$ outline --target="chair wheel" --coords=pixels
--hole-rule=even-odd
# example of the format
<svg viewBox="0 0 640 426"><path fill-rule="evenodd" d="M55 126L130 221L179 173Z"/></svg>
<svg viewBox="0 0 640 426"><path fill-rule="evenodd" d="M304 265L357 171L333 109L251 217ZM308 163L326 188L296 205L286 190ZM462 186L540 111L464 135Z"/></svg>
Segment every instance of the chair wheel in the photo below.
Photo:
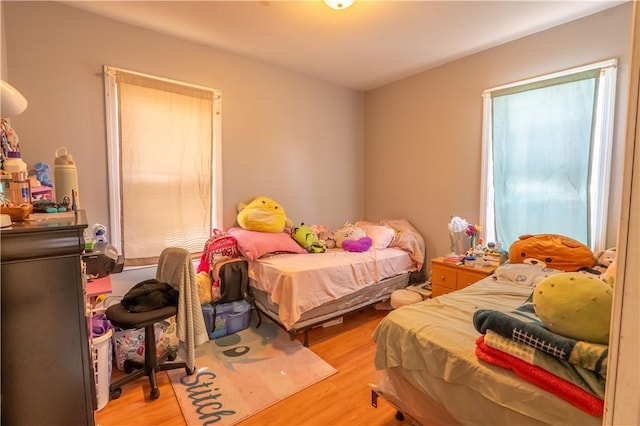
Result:
<svg viewBox="0 0 640 426"><path fill-rule="evenodd" d="M190 367L185 367L185 373L189 376L194 374L196 370L195 366L191 369L188 368Z"/></svg>
<svg viewBox="0 0 640 426"><path fill-rule="evenodd" d="M117 388L113 390L110 390L109 395L109 399L112 400L118 399L120 396L122 391L121 388Z"/></svg>
<svg viewBox="0 0 640 426"><path fill-rule="evenodd" d="M158 399L160 395L160 390L157 388L153 389L152 389L150 393L150 399L153 400Z"/></svg>
<svg viewBox="0 0 640 426"><path fill-rule="evenodd" d="M174 361L176 359L177 355L177 353L175 352L171 352L168 356L168 358L167 356L168 361Z"/></svg>
<svg viewBox="0 0 640 426"><path fill-rule="evenodd" d="M402 412L398 410L395 415L395 419L399 421L404 421L404 416Z"/></svg>

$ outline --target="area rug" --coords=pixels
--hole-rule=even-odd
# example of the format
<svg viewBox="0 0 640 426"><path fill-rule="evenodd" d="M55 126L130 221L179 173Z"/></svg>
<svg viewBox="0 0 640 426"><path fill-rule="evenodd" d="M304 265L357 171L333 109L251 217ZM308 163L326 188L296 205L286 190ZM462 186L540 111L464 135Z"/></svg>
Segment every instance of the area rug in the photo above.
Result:
<svg viewBox="0 0 640 426"><path fill-rule="evenodd" d="M264 317L259 329L253 325L245 330L204 343L197 348L195 365L196 371L192 376L186 376L184 369L168 370L168 374L186 422L189 426L204 425L232 425L336 373L338 371L296 340L291 340L289 334Z"/></svg>

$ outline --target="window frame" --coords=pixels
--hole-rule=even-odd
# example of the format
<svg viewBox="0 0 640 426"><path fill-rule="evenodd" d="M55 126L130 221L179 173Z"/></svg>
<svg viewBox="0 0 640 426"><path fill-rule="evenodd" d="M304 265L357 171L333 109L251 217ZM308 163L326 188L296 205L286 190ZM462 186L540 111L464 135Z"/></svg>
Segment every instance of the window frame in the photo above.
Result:
<svg viewBox="0 0 640 426"><path fill-rule="evenodd" d="M152 79L212 92L213 96L212 121L212 165L211 200L212 204L210 221L213 227L221 228L223 209L222 200L223 202L221 123L222 92L218 89L192 84L111 66L103 65L104 82L107 147L107 166L108 170L110 227L109 228L110 242L118 251L122 253L122 241L124 237L122 233L121 174L120 133L118 115L118 92L116 78L116 73L120 71Z"/></svg>
<svg viewBox="0 0 640 426"><path fill-rule="evenodd" d="M606 240L611 163L613 144L614 120L618 60L614 58L504 85L485 90L483 96L482 164L481 169L480 222L484 227L486 241L496 241L496 233L494 219L494 205L495 195L493 191L493 134L492 93L532 85L549 80L553 80L598 69L600 70L596 93L596 109L591 147L591 159L589 185L589 214L591 222L588 244L594 253L606 249Z"/></svg>

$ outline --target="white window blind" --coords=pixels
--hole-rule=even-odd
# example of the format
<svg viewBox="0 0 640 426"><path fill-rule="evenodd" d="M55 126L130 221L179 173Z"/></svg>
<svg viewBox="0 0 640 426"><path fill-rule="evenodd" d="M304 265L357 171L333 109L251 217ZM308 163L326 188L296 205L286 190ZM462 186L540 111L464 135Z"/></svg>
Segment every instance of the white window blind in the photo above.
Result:
<svg viewBox="0 0 640 426"><path fill-rule="evenodd" d="M605 248L607 215L617 60L610 60L488 90L484 94L482 211L487 241L501 241L507 246L524 234L549 233L562 234L582 242L597 252Z"/></svg>
<svg viewBox="0 0 640 426"><path fill-rule="evenodd" d="M221 209L220 120L221 93L216 90L104 66L107 113L108 153L110 176L110 229L112 242L125 258L125 266L131 266L155 264L160 253L166 246L181 247L195 253L201 252L212 228L217 227Z"/></svg>

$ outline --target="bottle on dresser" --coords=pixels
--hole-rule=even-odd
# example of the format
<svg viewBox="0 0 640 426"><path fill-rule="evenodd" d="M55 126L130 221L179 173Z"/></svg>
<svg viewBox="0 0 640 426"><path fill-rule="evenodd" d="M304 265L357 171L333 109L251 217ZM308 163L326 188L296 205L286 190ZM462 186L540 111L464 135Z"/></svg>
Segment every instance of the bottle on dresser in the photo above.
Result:
<svg viewBox="0 0 640 426"><path fill-rule="evenodd" d="M27 164L22 160L20 151L11 151L7 153L7 157L3 163L3 168L5 172L11 176L11 180L9 184L9 197L12 203L18 205L25 203L29 203L31 199L30 194L30 188L28 174Z"/></svg>

